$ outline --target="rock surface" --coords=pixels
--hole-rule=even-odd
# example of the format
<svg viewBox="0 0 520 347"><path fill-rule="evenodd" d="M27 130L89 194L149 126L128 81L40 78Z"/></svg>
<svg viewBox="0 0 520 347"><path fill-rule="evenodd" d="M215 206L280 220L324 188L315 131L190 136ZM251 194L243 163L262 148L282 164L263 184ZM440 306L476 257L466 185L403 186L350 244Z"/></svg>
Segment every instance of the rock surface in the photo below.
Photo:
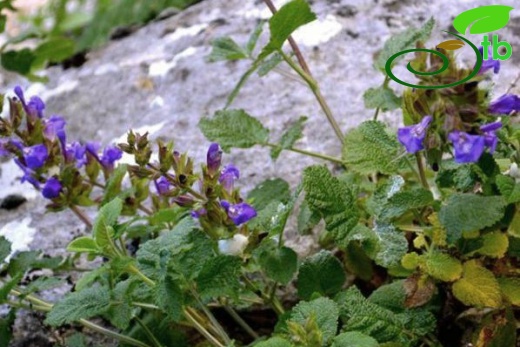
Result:
<svg viewBox="0 0 520 347"><path fill-rule="evenodd" d="M200 162L204 161L208 143L196 126L200 118L211 114L224 106L228 94L249 66L247 62L207 63L205 59L211 50L210 41L227 34L241 44L245 43L260 19L269 18L269 13L261 1L245 0L212 0L200 3L175 16L151 23L129 36L110 43L102 49L89 53L87 62L80 67L63 70L60 66L47 69L48 85L31 85L29 92L42 96L47 102L47 114L59 114L67 119L69 137L73 140L96 140L108 143L120 138L129 129L146 129L153 133L153 138L161 137L174 140L178 150L187 151ZM411 26L419 26L433 15L438 22L430 46L442 41L441 31L450 29L452 18L468 8L495 3L490 1L330 0L314 0L313 7L320 20L310 28L299 32L295 36L343 132L372 117L373 112L364 108L362 95L367 88L380 86L384 77L372 68L372 59L389 36ZM309 90L293 79L274 72L263 78L253 75L237 98L233 107L243 108L272 130L272 138L277 139L290 123L301 115L309 116L304 136L297 147L336 156L340 155L340 145ZM37 231L25 239L32 249L42 249L51 254L58 252L72 239L83 232L84 228L72 213L46 214L44 208L45 202L27 185L17 183L18 168L10 163L2 163L0 167L0 200L10 194L20 194L29 200L15 210L0 210L0 229L9 222L29 218L29 226ZM224 161L233 163L242 170L241 186L248 190L268 177L283 177L294 187L299 181L302 168L321 161L284 151L275 163L270 158L268 149L256 147L248 150L234 150L224 157ZM508 26L500 31L500 38L512 44L514 52L510 60L503 63L501 73L494 77L499 95L506 90L519 72L520 55L516 51L520 46L520 10L514 10ZM308 237L298 237L291 231L292 241L301 253L308 251L314 241ZM400 124L400 113L390 112L382 115L381 119L393 125ZM20 340L24 335L24 322L18 333ZM17 81L7 78L6 82L11 88ZM508 0L502 4L514 6L514 1ZM392 82L391 86L400 91L401 87Z"/></svg>

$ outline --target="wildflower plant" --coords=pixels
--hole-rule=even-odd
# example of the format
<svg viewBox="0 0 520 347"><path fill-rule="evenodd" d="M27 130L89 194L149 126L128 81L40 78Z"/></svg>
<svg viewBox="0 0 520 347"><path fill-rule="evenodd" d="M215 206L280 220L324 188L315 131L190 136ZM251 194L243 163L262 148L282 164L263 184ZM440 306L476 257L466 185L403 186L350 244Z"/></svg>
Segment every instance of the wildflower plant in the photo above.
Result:
<svg viewBox="0 0 520 347"><path fill-rule="evenodd" d="M21 169L21 180L41 191L51 211L70 209L87 225L87 234L72 240L62 258L43 258L39 252L20 252L2 265L0 300L12 309L0 326L10 327L18 310L28 308L46 313L45 324L55 328L67 324L80 325L117 339L121 346L183 346L187 345L238 346L368 346L515 346L520 287L517 264L520 253L520 156L519 127L514 123L519 97L509 92L498 97L482 82L501 72L498 62L484 61L479 73L466 83L442 89L406 89L400 97L390 88L388 75L381 87L368 89L363 98L368 109L375 109L374 117L345 133L340 129L291 33L316 18L305 0L292 0L277 11L270 0L264 1L274 13L269 22L270 39L264 48L254 49L264 26L262 22L243 47L228 37L215 39L209 61L250 59L251 65L230 95L225 109L200 120L199 127L209 140L206 162L196 165L187 153L179 153L172 142L151 143L146 135L129 131L126 143L104 146L94 142L70 142L63 117L45 115L45 104L36 96L27 101L20 87L15 90L16 98L4 98L10 109L9 118L0 119L0 155L12 157ZM344 150L340 158L297 148L307 117L297 118L277 142L270 139L270 131L245 110L230 108L240 89L256 70L263 76L279 64L287 64L308 85ZM274 161L284 149L336 164L334 172L322 163L304 169L301 182L292 192L288 183L278 178L262 182L246 196L240 194L240 167L228 162L225 154L233 148L246 149L257 145L269 148ZM374 62L377 69L385 74L384 59L404 50L424 47L435 23L432 18L422 28L411 29L390 39ZM86 256L87 261L104 260L76 281L74 290L55 304L42 300L37 293L60 283L60 274L76 270L78 258ZM320 251L302 258L285 243L284 233L290 216L295 214L299 233L315 233ZM457 65L452 51L439 48L450 60L449 68L437 75L416 74L421 85L446 85L469 76L471 70ZM419 50L410 61L416 71L438 70L439 56ZM401 109L404 125L395 131L376 119L382 111ZM43 277L29 283L25 276L29 269L52 268L57 277ZM0 259L8 258L10 246L6 239L0 239ZM117 164L124 152L134 158L135 164ZM267 311L273 318L266 323L251 316ZM91 222L84 209L99 207L96 219ZM96 317L104 318L104 326L91 320ZM3 329L0 335L8 339L10 329ZM286 40L294 54L287 52Z"/></svg>

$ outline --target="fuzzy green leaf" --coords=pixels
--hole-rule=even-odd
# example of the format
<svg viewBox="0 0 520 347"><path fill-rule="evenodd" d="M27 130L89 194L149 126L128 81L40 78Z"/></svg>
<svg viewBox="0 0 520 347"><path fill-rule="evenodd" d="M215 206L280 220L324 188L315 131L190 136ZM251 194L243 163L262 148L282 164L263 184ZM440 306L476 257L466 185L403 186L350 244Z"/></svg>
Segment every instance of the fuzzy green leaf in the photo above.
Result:
<svg viewBox="0 0 520 347"><path fill-rule="evenodd" d="M105 313L110 308L110 298L108 289L105 287L91 287L78 292L74 292L69 294L63 299L57 302L47 316L45 323L56 327L67 323L71 323L80 319L87 319L91 317Z"/></svg>
<svg viewBox="0 0 520 347"><path fill-rule="evenodd" d="M284 203L284 204L288 202L290 198L290 188L288 183L284 180L279 178L269 179L264 181L258 185L249 193L247 198L251 203L257 210L262 210L273 201L278 201Z"/></svg>
<svg viewBox="0 0 520 347"><path fill-rule="evenodd" d="M4 236L0 236L0 264L4 262L7 258L11 252L11 244Z"/></svg>
<svg viewBox="0 0 520 347"><path fill-rule="evenodd" d="M300 206L300 210L298 216L297 222L297 226L299 234L306 235L310 233L314 227L318 224L321 219L321 217L319 213L312 211L309 207L308 203L304 200Z"/></svg>
<svg viewBox="0 0 520 347"><path fill-rule="evenodd" d="M334 338L333 343L330 347L346 347L344 346L353 347L380 347L379 343L373 338L360 332L348 332L339 334Z"/></svg>
<svg viewBox="0 0 520 347"><path fill-rule="evenodd" d="M301 302L295 306L292 310L289 320L304 326L307 321L311 316L311 315L315 317L317 325L322 333L323 345L328 345L336 334L338 325L339 311L338 305L332 300L328 298L323 297L307 302Z"/></svg>
<svg viewBox="0 0 520 347"><path fill-rule="evenodd" d="M387 87L382 86L377 88L371 88L366 91L363 96L365 107L369 109L373 109L380 108L382 112L396 109L400 107L402 100L400 97L396 96L393 90Z"/></svg>
<svg viewBox="0 0 520 347"><path fill-rule="evenodd" d="M452 288L454 296L463 303L468 306L474 306L479 308L486 307L499 308L502 302L500 286L493 273L480 265L476 260L470 260L463 265L463 277L454 283Z"/></svg>
<svg viewBox="0 0 520 347"><path fill-rule="evenodd" d="M249 148L257 144L264 144L268 142L269 134L269 130L262 125L258 120L252 117L243 110L238 110L229 110L217 111L212 118L204 118L200 120L199 127L207 139L211 141L218 142L224 151L228 152L232 148Z"/></svg>
<svg viewBox="0 0 520 347"><path fill-rule="evenodd" d="M247 43L246 42L245 50L249 56L251 56L257 44L258 40L261 35L262 34L265 23L264 21L261 21L255 28L251 34Z"/></svg>
<svg viewBox="0 0 520 347"><path fill-rule="evenodd" d="M35 63L40 64L47 62L56 63L60 62L72 56L75 52L75 44L74 40L63 37L54 37L39 45L34 52L37 58Z"/></svg>
<svg viewBox="0 0 520 347"><path fill-rule="evenodd" d="M284 285L285 285L291 281L297 269L297 254L291 248L285 247L280 248L276 247L266 247L262 249L259 255L259 262L268 277Z"/></svg>
<svg viewBox="0 0 520 347"><path fill-rule="evenodd" d="M497 279L501 290L503 294L507 299L510 303L516 306L520 306L520 278L502 277Z"/></svg>
<svg viewBox="0 0 520 347"><path fill-rule="evenodd" d="M359 214L353 194L345 182L343 182L332 176L328 169L323 166L313 166L305 169L303 176L303 186L306 193L305 199L307 202L311 211L320 214L326 223L326 228L333 236L338 241L344 240L348 234L356 225L359 219Z"/></svg>
<svg viewBox="0 0 520 347"><path fill-rule="evenodd" d="M104 205L107 204L119 195L121 192L122 181L127 173L127 164L118 165L115 169L111 174L106 185L104 192L103 200L102 204Z"/></svg>
<svg viewBox="0 0 520 347"><path fill-rule="evenodd" d="M212 48L212 53L207 57L208 62L226 61L239 60L248 58L248 53L243 50L236 42L229 37L222 37L216 39L211 42Z"/></svg>
<svg viewBox="0 0 520 347"><path fill-rule="evenodd" d="M314 292L324 295L331 295L339 291L343 285L346 279L345 272L340 261L331 253L328 251L323 250L318 253L305 259L301 265L299 270L297 284L298 292L298 296L306 300L310 299Z"/></svg>
<svg viewBox="0 0 520 347"><path fill-rule="evenodd" d="M494 258L500 258L504 257L508 249L509 245L509 241L508 236L504 233L498 231L494 232L488 233L482 236L483 245L475 252L483 255Z"/></svg>
<svg viewBox="0 0 520 347"><path fill-rule="evenodd" d="M84 253L95 253L99 251L98 245L95 240L90 237L84 236L75 239L69 243L67 247L67 251L69 252Z"/></svg>
<svg viewBox="0 0 520 347"><path fill-rule="evenodd" d="M515 203L520 201L520 184L516 183L514 178L509 176L501 175L496 175L496 183L498 188L500 192L504 197L508 203Z"/></svg>
<svg viewBox="0 0 520 347"><path fill-rule="evenodd" d="M293 345L288 341L280 337L275 336L265 341L258 342L253 346L257 347L293 347Z"/></svg>
<svg viewBox="0 0 520 347"><path fill-rule="evenodd" d="M229 296L233 298L237 298L240 285L238 280L240 273L240 269L241 263L240 258L226 255L220 255L206 262L200 272L196 280L199 292L203 299L215 298L225 296Z"/></svg>
<svg viewBox="0 0 520 347"><path fill-rule="evenodd" d="M405 50L416 48L416 42L424 42L429 39L430 36L435 23L434 19L430 18L420 29L412 28L393 36L385 42L383 49L380 53L375 61L375 67L385 73L385 64L389 58L398 53ZM395 59L393 63L397 63L401 59Z"/></svg>
<svg viewBox="0 0 520 347"><path fill-rule="evenodd" d="M468 28L471 24L470 34L484 34L498 30L506 26L510 18L510 11L514 9L513 7L501 5L490 5L488 6L480 6L463 12L456 17L453 21L454 28L461 34L465 35Z"/></svg>
<svg viewBox="0 0 520 347"><path fill-rule="evenodd" d="M340 305L340 316L344 324L343 331L357 331L372 337L380 343L389 342L400 342L399 346L406 346L406 338L403 332L405 328L401 320L397 318L394 313L382 307L367 301L357 288L353 286L338 295L335 300Z"/></svg>
<svg viewBox="0 0 520 347"><path fill-rule="evenodd" d="M302 115L297 121L292 124L289 128L282 136L279 143L278 147L272 148L271 153L271 159L276 160L282 151L283 150L292 148L297 141L303 137L303 133L304 125L308 118Z"/></svg>
<svg viewBox="0 0 520 347"><path fill-rule="evenodd" d="M34 52L27 48L25 48L18 51L6 51L0 55L1 63L2 67L9 71L13 71L18 73L22 75L26 75L30 73L32 65L36 58Z"/></svg>
<svg viewBox="0 0 520 347"><path fill-rule="evenodd" d="M346 134L343 150L343 158L347 166L353 170L361 174L369 174L377 172L385 174L392 174L396 172L399 166L400 160L395 158L399 158L401 147L394 136L389 136L386 132L384 123L376 121L366 121L356 128Z"/></svg>
<svg viewBox="0 0 520 347"><path fill-rule="evenodd" d="M459 260L454 258L447 254L438 252L433 252L425 255L425 271L432 277L439 280L446 282L452 282L460 278L462 274L462 265Z"/></svg>
<svg viewBox="0 0 520 347"><path fill-rule="evenodd" d="M477 231L493 225L503 217L505 207L507 204L505 200L502 196L483 196L472 194L459 194L458 193L450 196L446 204L440 209L439 218L442 224L447 230L447 236L448 242L452 244L460 238L463 232L468 232Z"/></svg>
<svg viewBox="0 0 520 347"><path fill-rule="evenodd" d="M283 6L270 18L269 23L270 32L271 34L269 43L263 50L260 56L264 57L277 50L282 48L282 45L295 30L304 25L315 20L316 16L312 11L306 0L292 0Z"/></svg>
<svg viewBox="0 0 520 347"><path fill-rule="evenodd" d="M379 219L383 221L389 221L402 215L408 211L414 209L419 209L431 205L434 201L432 193L430 191L423 188L418 188L408 191L401 191L394 194L381 206L381 210L379 214Z"/></svg>
<svg viewBox="0 0 520 347"><path fill-rule="evenodd" d="M179 285L179 283L170 276L166 276L165 278L158 283L154 293L155 297L155 303L169 316L175 321L181 320L182 312L182 307L184 303L184 295Z"/></svg>
<svg viewBox="0 0 520 347"><path fill-rule="evenodd" d="M405 237L403 232L402 232L391 225L377 225L373 230L378 240L378 251L374 259L377 264L387 268L393 266L399 265L402 258L406 253L408 249L408 242Z"/></svg>

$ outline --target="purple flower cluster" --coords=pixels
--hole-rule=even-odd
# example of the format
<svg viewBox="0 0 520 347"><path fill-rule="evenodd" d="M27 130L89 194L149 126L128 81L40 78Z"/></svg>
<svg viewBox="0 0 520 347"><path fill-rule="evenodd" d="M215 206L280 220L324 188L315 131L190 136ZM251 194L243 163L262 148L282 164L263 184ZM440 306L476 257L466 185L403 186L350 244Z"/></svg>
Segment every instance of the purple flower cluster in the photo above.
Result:
<svg viewBox="0 0 520 347"><path fill-rule="evenodd" d="M500 70L500 61L498 60L494 60L492 57L491 47L488 47L488 59L483 61L482 65L480 69L479 74L483 74L490 70L493 70L494 74L498 74ZM483 48L482 45L479 49L481 55L484 56Z"/></svg>
<svg viewBox="0 0 520 347"><path fill-rule="evenodd" d="M498 114L496 115L504 114L508 115L512 113L512 112L516 112L520 111L520 99L517 95L509 94L505 94L496 100L490 103L489 108L489 112L492 114Z"/></svg>
<svg viewBox="0 0 520 347"><path fill-rule="evenodd" d="M257 216L256 210L250 205L240 200L236 203L232 203L227 200L222 199L220 204L225 211L229 219L237 226L245 223ZM226 193L231 197L233 194L235 181L240 177L239 169L230 164L224 167L220 172L218 179L218 181ZM208 174L212 176L218 173L221 167L222 151L220 147L217 143L212 143L209 148L207 154L207 161L206 166ZM207 214L207 210L203 208L191 212L193 218L200 218Z"/></svg>
<svg viewBox="0 0 520 347"><path fill-rule="evenodd" d="M59 147L65 164L73 164L79 169L88 162L87 151L100 163L105 170L112 170L116 161L122 157L122 151L114 146L107 146L100 157L97 152L99 145L95 143L83 145L78 142L67 143L66 122L64 118L54 115L48 118L44 117L45 104L39 97L33 96L27 101L21 87L17 86L14 90L16 97L26 114L28 126L41 122L44 142L25 147L20 141L14 139L0 140L0 156L5 156L15 153L18 157L14 160L23 172L22 182L28 181L36 188L41 190L43 196L48 199L54 199L60 196L63 189L62 183L58 177L45 177L41 169L47 164L56 143Z"/></svg>
<svg viewBox="0 0 520 347"><path fill-rule="evenodd" d="M406 149L407 152L413 154L419 151L424 149L424 141L427 131L428 127L433 120L432 116L427 115L423 118L420 123L413 125L404 127L398 129L397 137L400 142Z"/></svg>

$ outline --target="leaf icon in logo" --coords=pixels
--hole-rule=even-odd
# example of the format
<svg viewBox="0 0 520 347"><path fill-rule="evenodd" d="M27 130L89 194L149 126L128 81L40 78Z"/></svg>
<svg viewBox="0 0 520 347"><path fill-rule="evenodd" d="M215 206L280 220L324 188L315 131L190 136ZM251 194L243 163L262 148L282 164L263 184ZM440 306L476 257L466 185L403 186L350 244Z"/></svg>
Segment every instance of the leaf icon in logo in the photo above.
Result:
<svg viewBox="0 0 520 347"><path fill-rule="evenodd" d="M508 24L510 17L510 11L513 10L513 7L502 5L491 5L487 6L482 6L464 12L460 14L454 19L453 24L454 28L460 33L464 35L469 26L473 24L470 29L470 34L482 34L492 32L501 29Z"/></svg>
<svg viewBox="0 0 520 347"><path fill-rule="evenodd" d="M436 48L441 48L445 50L457 50L461 48L465 45L463 41L457 40L447 40L437 45Z"/></svg>

